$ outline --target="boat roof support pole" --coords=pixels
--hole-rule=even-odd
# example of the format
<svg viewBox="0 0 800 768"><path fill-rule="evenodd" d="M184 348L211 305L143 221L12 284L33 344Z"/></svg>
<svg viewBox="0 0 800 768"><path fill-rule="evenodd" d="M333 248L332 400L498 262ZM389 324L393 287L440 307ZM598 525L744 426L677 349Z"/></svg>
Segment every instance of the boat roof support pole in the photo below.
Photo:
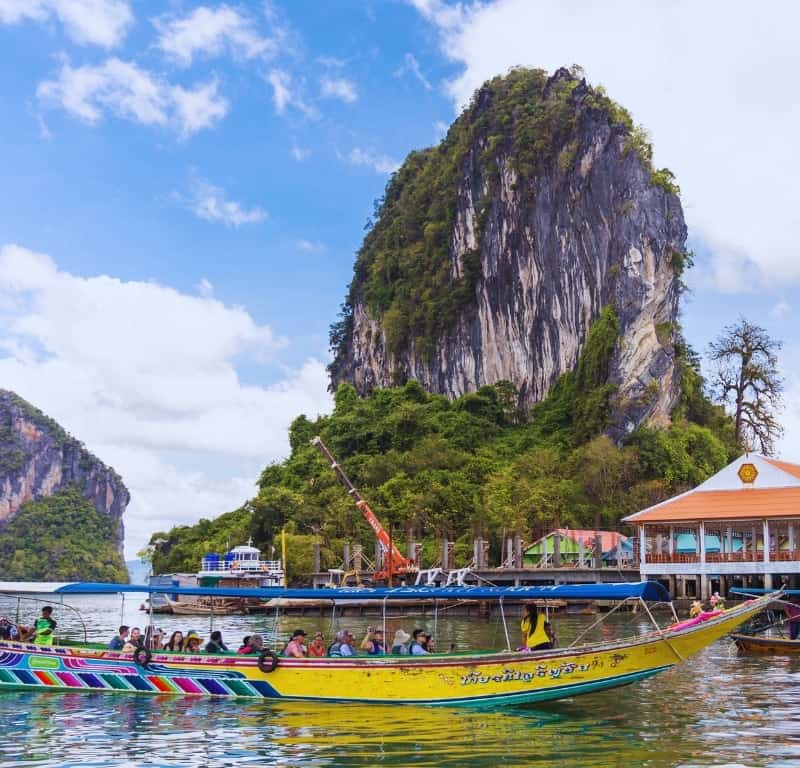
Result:
<svg viewBox="0 0 800 768"><path fill-rule="evenodd" d="M121 605L120 620L119 624L122 625L124 622L125 595L125 592L121 593Z"/></svg>
<svg viewBox="0 0 800 768"><path fill-rule="evenodd" d="M433 635L437 644L439 639L438 636L438 607L439 603L438 599L435 599L434 604L435 604L434 623L434 628Z"/></svg>
<svg viewBox="0 0 800 768"><path fill-rule="evenodd" d="M506 642L506 649L509 650L511 649L510 641L504 608L503 598L501 596L499 599L499 604L502 620L503 626Z"/></svg>
<svg viewBox="0 0 800 768"><path fill-rule="evenodd" d="M212 595L210 598L210 616L209 629L209 633L213 631L214 627L214 598Z"/></svg>
<svg viewBox="0 0 800 768"><path fill-rule="evenodd" d="M671 642L665 635L665 630L660 627L653 616L645 601L639 598L639 600L650 618L656 629L666 644L681 663L685 658L677 650Z"/></svg>
<svg viewBox="0 0 800 768"><path fill-rule="evenodd" d="M619 602L606 614L601 615L601 617L595 621L575 638L567 648L571 648L577 645L579 641L585 637L590 631L603 622L612 614L618 610L622 605L626 604L627 598Z"/></svg>
<svg viewBox="0 0 800 768"><path fill-rule="evenodd" d="M382 609L382 614L384 653L391 653L391 648L386 649L388 644L387 623L387 601L388 597L384 596L383 604Z"/></svg>

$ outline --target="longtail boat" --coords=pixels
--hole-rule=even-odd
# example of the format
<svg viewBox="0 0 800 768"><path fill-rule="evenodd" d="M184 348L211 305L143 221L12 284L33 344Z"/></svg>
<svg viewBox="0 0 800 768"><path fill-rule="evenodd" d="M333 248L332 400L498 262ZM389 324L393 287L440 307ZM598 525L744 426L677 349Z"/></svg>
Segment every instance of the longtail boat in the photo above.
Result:
<svg viewBox="0 0 800 768"><path fill-rule="evenodd" d="M654 629L643 635L609 642L589 643L546 651L522 652L510 650L405 656L392 655L325 658L284 658L267 649L257 656L176 653L139 649L133 654L114 651L98 644L59 641L50 647L23 642L0 641L0 689L21 689L302 700L320 702L349 702L440 705L498 705L559 699L634 683L673 667L733 630L771 602L775 596L764 596L712 616L705 621L675 622L671 627ZM260 589L258 596L267 599L278 596L296 599L325 598L333 601L370 599L393 600L425 599L498 600L502 611L504 601L559 599L629 601L636 600L652 619L648 602L669 602L669 595L659 583L653 581L621 584L561 585L550 587L430 587L307 589ZM164 587L96 584L65 584L54 590L56 595L165 591L219 598L254 596L254 590Z"/></svg>
<svg viewBox="0 0 800 768"><path fill-rule="evenodd" d="M798 605L792 605L787 601L800 596L800 589L784 589L781 596L788 600L777 599L773 601L764 614L759 615L742 627L740 632L730 635L740 652L765 655L800 655L800 639L792 639L787 636L788 626L788 617L783 614L788 610L795 614ZM730 593L749 597L767 594L769 590L754 588L733 588ZM784 613L775 612L776 608Z"/></svg>

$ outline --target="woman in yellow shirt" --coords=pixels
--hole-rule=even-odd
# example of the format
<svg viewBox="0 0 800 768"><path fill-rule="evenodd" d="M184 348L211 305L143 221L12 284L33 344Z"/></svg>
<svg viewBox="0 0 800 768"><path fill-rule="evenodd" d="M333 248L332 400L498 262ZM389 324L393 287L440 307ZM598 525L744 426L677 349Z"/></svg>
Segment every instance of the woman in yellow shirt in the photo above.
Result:
<svg viewBox="0 0 800 768"><path fill-rule="evenodd" d="M555 637L550 624L543 613L540 613L538 607L534 604L527 604L526 613L521 622L522 646L532 650L540 650L555 648Z"/></svg>

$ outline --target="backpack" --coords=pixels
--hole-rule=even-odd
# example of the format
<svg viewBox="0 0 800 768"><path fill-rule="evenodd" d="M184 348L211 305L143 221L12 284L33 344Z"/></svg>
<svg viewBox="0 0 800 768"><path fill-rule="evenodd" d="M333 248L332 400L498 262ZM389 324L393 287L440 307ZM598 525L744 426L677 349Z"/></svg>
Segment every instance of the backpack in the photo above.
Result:
<svg viewBox="0 0 800 768"><path fill-rule="evenodd" d="M328 646L327 653L328 656L335 656L333 657L341 656L340 647L341 649L341 642L334 642Z"/></svg>

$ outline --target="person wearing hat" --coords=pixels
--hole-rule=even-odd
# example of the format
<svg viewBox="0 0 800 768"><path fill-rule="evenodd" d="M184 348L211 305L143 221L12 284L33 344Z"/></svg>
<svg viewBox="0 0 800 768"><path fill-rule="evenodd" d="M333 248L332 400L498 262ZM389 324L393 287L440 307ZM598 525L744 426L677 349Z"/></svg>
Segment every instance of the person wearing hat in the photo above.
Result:
<svg viewBox="0 0 800 768"><path fill-rule="evenodd" d="M391 653L395 655L408 655L409 652L407 644L410 639L410 635L402 629L398 629L395 633L391 649Z"/></svg>
<svg viewBox="0 0 800 768"><path fill-rule="evenodd" d="M369 626L366 634L360 645L361 650L366 651L368 655L384 655L386 652L384 642L383 632L380 628L376 628Z"/></svg>
<svg viewBox="0 0 800 768"><path fill-rule="evenodd" d="M183 650L184 652L193 653L199 653L203 639L195 630L190 630L187 634L184 641Z"/></svg>
<svg viewBox="0 0 800 768"><path fill-rule="evenodd" d="M293 633L291 639L283 651L282 655L288 657L302 658L308 656L308 651L305 645L306 634L304 630L300 629L296 629Z"/></svg>

